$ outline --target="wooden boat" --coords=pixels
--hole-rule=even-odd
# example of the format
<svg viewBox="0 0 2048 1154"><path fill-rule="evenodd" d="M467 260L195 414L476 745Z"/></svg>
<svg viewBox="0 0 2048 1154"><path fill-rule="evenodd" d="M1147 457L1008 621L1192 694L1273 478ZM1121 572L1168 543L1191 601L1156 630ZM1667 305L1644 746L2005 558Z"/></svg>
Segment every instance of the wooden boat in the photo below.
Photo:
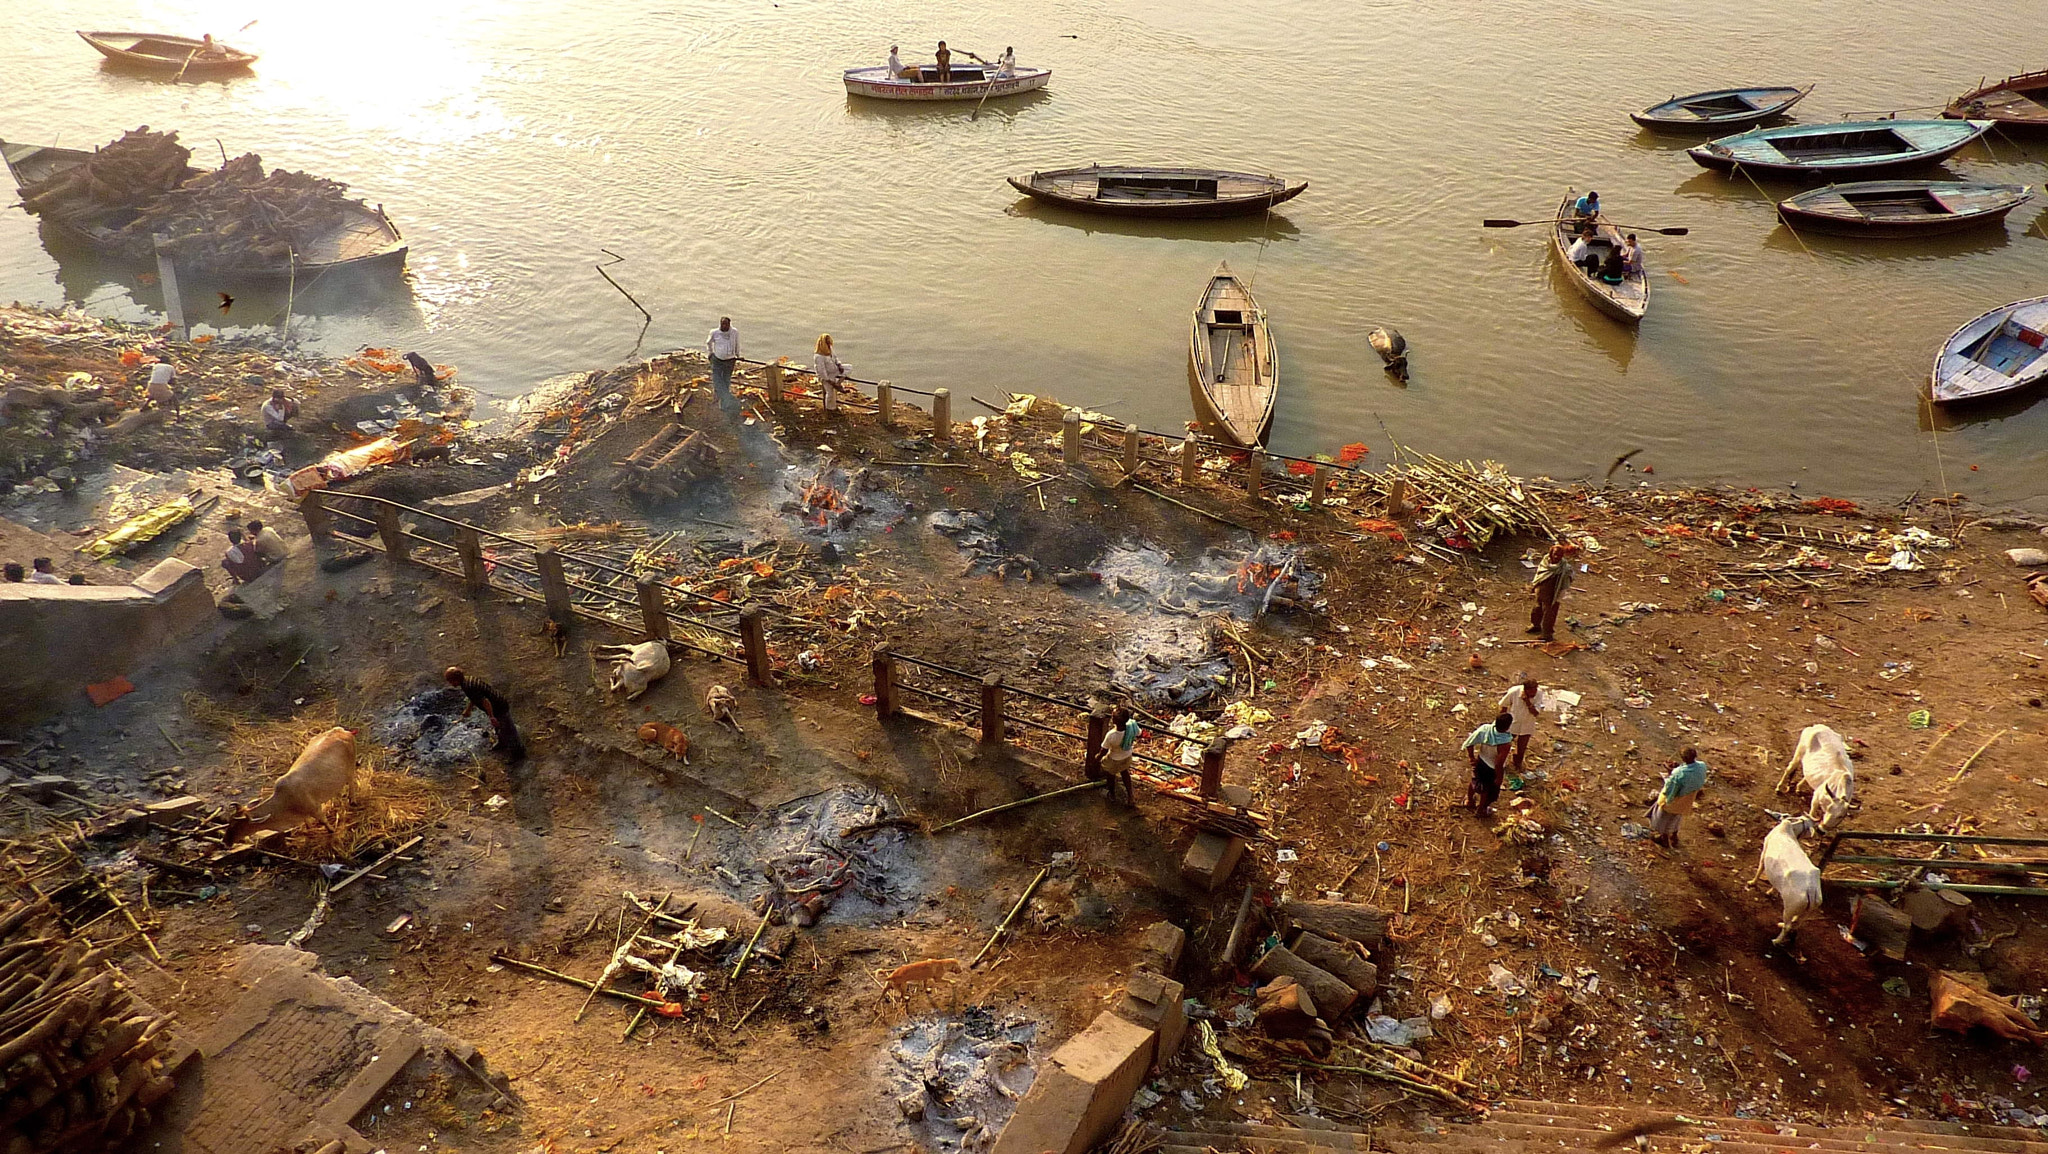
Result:
<svg viewBox="0 0 2048 1154"><path fill-rule="evenodd" d="M1985 85L1955 98L1942 113L1944 117L1954 119L1989 120L2004 128L2033 132L2048 132L2048 69L2008 77L1995 84Z"/></svg>
<svg viewBox="0 0 2048 1154"><path fill-rule="evenodd" d="M2048 379L2048 297L2035 297L1999 307L1966 323L1944 342L1930 376L1931 400L1943 404L1981 399L2010 392Z"/></svg>
<svg viewBox="0 0 2048 1154"><path fill-rule="evenodd" d="M216 55L202 56L203 40L165 34L128 32L78 31L78 35L109 60L148 71L189 76L207 76L245 69L259 58L255 55L215 42Z"/></svg>
<svg viewBox="0 0 2048 1154"><path fill-rule="evenodd" d="M949 82L940 83L936 66L927 64L920 67L916 78L892 77L886 66L846 69L842 80L849 94L879 99L902 101L982 101L1042 89L1048 84L1052 71L1042 68L1017 68L1006 77L992 67L972 64L951 66Z"/></svg>
<svg viewBox="0 0 2048 1154"><path fill-rule="evenodd" d="M2006 215L2032 197L2028 186L1980 182L1900 180L1833 184L1794 196L1778 204L1779 217L1796 229L1847 235L1878 237L1932 236L2002 222Z"/></svg>
<svg viewBox="0 0 2048 1154"><path fill-rule="evenodd" d="M1278 385L1279 357L1264 312L1259 308L1249 288L1233 274L1226 263L1220 264L1205 288L1192 317L1189 358L1189 378L1194 409L1200 422L1220 439L1248 447L1262 443L1271 423Z"/></svg>
<svg viewBox="0 0 2048 1154"><path fill-rule="evenodd" d="M1993 124L1988 120L1877 120L1766 128L1726 137L1689 149L1688 154L1703 167L1731 172L1739 165L1750 172L1798 177L1848 175L1877 175L1939 163L1982 136Z"/></svg>
<svg viewBox="0 0 2048 1154"><path fill-rule="evenodd" d="M402 268L409 248L383 209L348 200L344 220L287 264L255 263L206 270L214 273L258 279L279 279L344 269ZM0 154L19 189L87 160L91 152L0 141ZM104 251L111 247L111 235L128 221L114 216L81 225L44 217L44 225L78 243ZM186 179L200 174L200 170L187 168Z"/></svg>
<svg viewBox="0 0 2048 1154"><path fill-rule="evenodd" d="M1673 98L1630 115L1642 127L1660 131L1725 131L1751 127L1782 114L1813 90L1809 87L1757 87L1717 90Z"/></svg>
<svg viewBox="0 0 2048 1154"><path fill-rule="evenodd" d="M1035 199L1083 211L1153 218L1208 218L1259 212L1299 195L1308 186L1306 181L1290 184L1277 177L1210 169L1091 165L1087 167L1035 172L1026 177L1007 177L1010 186Z"/></svg>
<svg viewBox="0 0 2048 1154"><path fill-rule="evenodd" d="M1557 212L1551 238L1551 248L1567 279L1600 311L1625 323L1638 323L1646 313L1651 293L1645 270L1627 274L1621 284L1610 284L1588 273L1568 257L1568 250L1576 239L1579 220L1574 211L1577 196L1569 190ZM1603 259L1622 245L1625 236L1601 215L1595 214L1596 231L1588 246Z"/></svg>

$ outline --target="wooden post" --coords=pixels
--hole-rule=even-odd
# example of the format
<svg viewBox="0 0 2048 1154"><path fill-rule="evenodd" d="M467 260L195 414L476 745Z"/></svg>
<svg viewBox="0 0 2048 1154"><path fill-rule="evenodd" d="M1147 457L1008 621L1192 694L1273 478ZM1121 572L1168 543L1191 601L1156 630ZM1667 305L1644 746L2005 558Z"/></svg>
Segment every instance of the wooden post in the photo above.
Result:
<svg viewBox="0 0 2048 1154"><path fill-rule="evenodd" d="M1000 744L1004 739L1003 711L1004 697L1004 680L1000 673L990 673L984 677L980 692L980 739L983 744Z"/></svg>
<svg viewBox="0 0 2048 1154"><path fill-rule="evenodd" d="M327 509L322 493L317 489L309 492L301 499L300 510L305 520L309 536L317 542L329 539L333 531L332 517Z"/></svg>
<svg viewBox="0 0 2048 1154"><path fill-rule="evenodd" d="M1108 731L1111 711L1108 706L1097 706L1087 716L1084 768L1085 777L1091 780L1102 775L1103 743Z"/></svg>
<svg viewBox="0 0 2048 1154"><path fill-rule="evenodd" d="M641 580L636 582L636 589L643 620L645 639L651 641L668 641L671 636L670 622L666 611L665 586L656 580Z"/></svg>
<svg viewBox="0 0 2048 1154"><path fill-rule="evenodd" d="M766 641L766 618L762 608L749 606L739 612L738 623L749 676L757 684L764 687L772 687L774 683Z"/></svg>
<svg viewBox="0 0 2048 1154"><path fill-rule="evenodd" d="M1265 458L1263 451L1255 446L1251 449L1247 467L1246 493L1249 499L1255 502L1260 501Z"/></svg>
<svg viewBox="0 0 2048 1154"><path fill-rule="evenodd" d="M1063 417L1062 428L1062 458L1064 464L1069 470L1081 465L1081 418L1077 412L1069 410Z"/></svg>
<svg viewBox="0 0 2048 1154"><path fill-rule="evenodd" d="M535 557L548 617L566 629L574 620L573 599L559 552L554 546L547 546L536 550Z"/></svg>
<svg viewBox="0 0 2048 1154"><path fill-rule="evenodd" d="M780 404L784 401L783 384L783 367L779 364L771 363L764 366L763 372L764 388L769 404Z"/></svg>
<svg viewBox="0 0 2048 1154"><path fill-rule="evenodd" d="M1135 475L1138 469L1140 444L1140 432L1134 425L1125 429L1123 445L1122 466L1126 475Z"/></svg>
<svg viewBox="0 0 2048 1154"><path fill-rule="evenodd" d="M885 646L877 646L873 651L874 696L878 721L886 721L899 712L899 696L895 660L890 650Z"/></svg>
<svg viewBox="0 0 2048 1154"><path fill-rule="evenodd" d="M1192 486L1196 481L1199 471L1198 446L1195 436L1189 435L1182 443L1180 451L1180 483L1185 486Z"/></svg>
<svg viewBox="0 0 2048 1154"><path fill-rule="evenodd" d="M1205 799L1214 799L1220 796L1222 782L1224 758L1228 748L1228 742L1219 737L1204 749L1201 760L1201 780L1198 793Z"/></svg>
<svg viewBox="0 0 2048 1154"><path fill-rule="evenodd" d="M950 390L946 388L939 388L934 391L932 410L932 429L931 436L934 442L941 443L949 442L951 438L951 407Z"/></svg>
<svg viewBox="0 0 2048 1154"><path fill-rule="evenodd" d="M167 318L181 340L189 339L189 331L183 311L181 295L173 260L164 252L164 245L170 239L162 234L155 234L152 239L155 249L158 278L165 303Z"/></svg>
<svg viewBox="0 0 2048 1154"><path fill-rule="evenodd" d="M376 507L375 523L386 554L393 562L405 562L409 555L409 543L403 533L399 510L395 505L379 503Z"/></svg>
<svg viewBox="0 0 2048 1154"><path fill-rule="evenodd" d="M467 589L471 596L482 596L489 587L488 572L484 563L482 545L478 531L474 527L462 526L457 531L457 550L461 558Z"/></svg>
<svg viewBox="0 0 2048 1154"><path fill-rule="evenodd" d="M1408 485L1405 477L1396 476L1392 481L1387 502L1387 514L1390 519L1397 519L1405 515L1406 511L1405 501Z"/></svg>
<svg viewBox="0 0 2048 1154"><path fill-rule="evenodd" d="M1327 495L1328 479L1328 469L1326 465L1318 462L1315 466L1311 482L1310 502L1313 509L1321 509Z"/></svg>
<svg viewBox="0 0 2048 1154"><path fill-rule="evenodd" d="M893 417L893 388L890 381L878 381L877 388L878 422L884 428L894 429L895 425Z"/></svg>

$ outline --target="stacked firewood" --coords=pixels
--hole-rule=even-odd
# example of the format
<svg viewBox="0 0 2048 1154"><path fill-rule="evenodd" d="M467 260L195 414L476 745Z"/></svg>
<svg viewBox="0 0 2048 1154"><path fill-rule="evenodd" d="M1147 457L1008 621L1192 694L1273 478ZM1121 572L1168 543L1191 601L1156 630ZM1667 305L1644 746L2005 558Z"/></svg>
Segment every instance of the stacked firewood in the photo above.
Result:
<svg viewBox="0 0 2048 1154"><path fill-rule="evenodd" d="M232 159L216 171L201 173L143 207L140 214L116 234L123 246L149 246L153 235L166 235L165 250L182 263L216 267L252 263L283 265L316 244L344 221L349 200L343 183L279 169L265 176L260 156L250 153Z"/></svg>
<svg viewBox="0 0 2048 1154"><path fill-rule="evenodd" d="M88 160L21 189L22 204L26 211L88 226L107 214L124 209L139 209L175 188L187 177L190 151L177 143L176 133L155 133L145 125L96 150Z"/></svg>
<svg viewBox="0 0 2048 1154"><path fill-rule="evenodd" d="M14 1136L4 1149L10 1154L128 1149L150 1122L150 1110L168 1094L174 1084L163 1068L171 1016L157 1013L136 1002L104 960L106 951L67 936L48 902L37 900L18 903L0 914L0 1131Z"/></svg>

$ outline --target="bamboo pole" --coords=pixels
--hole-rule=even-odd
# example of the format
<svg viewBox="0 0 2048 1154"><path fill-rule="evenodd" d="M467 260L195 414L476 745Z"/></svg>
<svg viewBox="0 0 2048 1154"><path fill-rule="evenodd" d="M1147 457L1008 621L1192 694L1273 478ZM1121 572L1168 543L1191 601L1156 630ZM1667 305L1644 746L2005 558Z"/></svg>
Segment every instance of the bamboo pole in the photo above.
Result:
<svg viewBox="0 0 2048 1154"><path fill-rule="evenodd" d="M1025 906L1049 874L1050 866L1042 867L984 946L968 964L968 969L973 969L989 952Z"/></svg>
<svg viewBox="0 0 2048 1154"><path fill-rule="evenodd" d="M736 981L740 976L746 963L749 959L765 928L773 911L773 900L769 899L756 929L737 960L731 978Z"/></svg>
<svg viewBox="0 0 2048 1154"><path fill-rule="evenodd" d="M999 813L1024 807L1047 800L1096 788L1107 784L1107 778L1099 778L1094 780L1054 790L1041 794L977 811L931 828L928 833L935 834Z"/></svg>
<svg viewBox="0 0 2048 1154"><path fill-rule="evenodd" d="M493 952L489 957L495 963L530 972L618 999L656 1007L666 1004L657 999L630 992L603 987L596 983Z"/></svg>

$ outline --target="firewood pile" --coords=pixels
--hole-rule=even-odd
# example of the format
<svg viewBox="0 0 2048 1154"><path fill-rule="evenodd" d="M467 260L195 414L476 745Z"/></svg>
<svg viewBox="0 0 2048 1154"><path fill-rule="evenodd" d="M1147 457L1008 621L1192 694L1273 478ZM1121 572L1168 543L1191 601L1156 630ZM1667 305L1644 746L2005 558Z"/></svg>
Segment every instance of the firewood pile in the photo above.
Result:
<svg viewBox="0 0 2048 1154"><path fill-rule="evenodd" d="M152 133L145 126L96 151L91 159L23 190L23 207L84 229L104 229L103 242L113 256L133 260L147 259L155 253L154 236L166 236L165 250L182 264L217 268L250 265L283 266L346 223L352 203L344 184L298 172L276 169L266 176L260 156L251 152L231 159L218 170L191 174L188 150L176 143L176 133Z"/></svg>
<svg viewBox="0 0 2048 1154"><path fill-rule="evenodd" d="M680 486L692 480L713 475L717 472L718 451L701 433L687 429L677 422L669 422L662 430L636 448L626 458L612 462L620 474L612 489L675 500Z"/></svg>
<svg viewBox="0 0 2048 1154"><path fill-rule="evenodd" d="M105 959L108 950L68 936L49 902L30 899L0 913L0 1080L0 1126L13 1136L6 1148L9 1154L37 1154L127 1149L150 1123L152 1110L174 1085L164 1066L171 1015L158 1013L132 998Z"/></svg>

